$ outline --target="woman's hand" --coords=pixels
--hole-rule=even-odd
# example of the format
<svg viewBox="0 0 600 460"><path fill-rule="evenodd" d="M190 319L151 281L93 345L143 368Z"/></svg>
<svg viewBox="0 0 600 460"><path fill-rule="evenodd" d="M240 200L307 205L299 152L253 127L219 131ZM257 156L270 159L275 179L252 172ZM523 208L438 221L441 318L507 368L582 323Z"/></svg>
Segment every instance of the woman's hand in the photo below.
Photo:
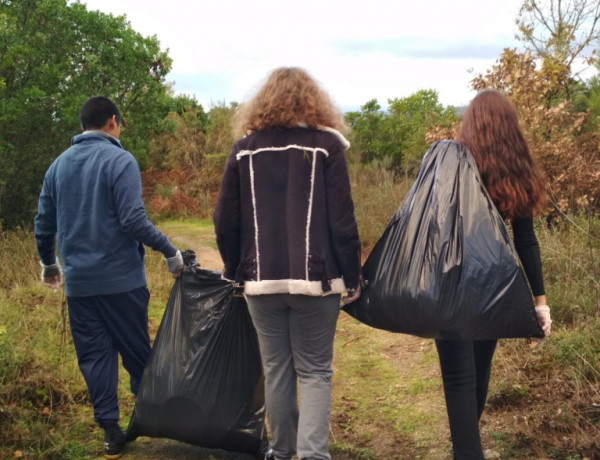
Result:
<svg viewBox="0 0 600 460"><path fill-rule="evenodd" d="M358 300L361 294L361 288L360 284L359 284L358 288L354 290L348 290L346 296L342 297L342 302L346 305Z"/></svg>
<svg viewBox="0 0 600 460"><path fill-rule="evenodd" d="M548 305L539 305L535 307L538 322L540 326L544 332L545 336L543 339L535 339L538 344L543 343L551 333L551 327L552 321L550 313L550 309Z"/></svg>

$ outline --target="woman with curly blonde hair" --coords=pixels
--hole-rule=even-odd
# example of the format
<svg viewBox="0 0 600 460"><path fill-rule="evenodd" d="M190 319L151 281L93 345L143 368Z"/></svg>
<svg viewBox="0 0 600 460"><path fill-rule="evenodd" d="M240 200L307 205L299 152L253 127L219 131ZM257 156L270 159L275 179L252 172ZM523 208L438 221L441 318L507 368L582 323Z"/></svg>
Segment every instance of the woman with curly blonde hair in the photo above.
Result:
<svg viewBox="0 0 600 460"><path fill-rule="evenodd" d="M300 460L331 459L328 451L333 345L341 293L348 292L345 302L355 300L360 294L360 246L344 151L350 146L339 130L344 128L343 117L326 94L306 71L293 67L275 69L254 97L240 109L237 118L238 129L246 135L235 143L227 162L214 215L215 231L220 252L224 261L223 277L243 286L249 309L258 337L265 377L265 398L271 438L267 459L291 460L296 454ZM298 408L298 386L301 404Z"/></svg>
<svg viewBox="0 0 600 460"><path fill-rule="evenodd" d="M543 178L531 155L519 124L516 110L503 94L490 88L477 94L465 111L457 140L468 148L476 162L481 179L492 201L502 217L512 224L514 243L535 300L535 307L539 323L547 337L551 329L550 311L546 301L539 246L534 230L533 216L543 210L545 198ZM479 423L486 401L493 355L497 344L496 340L444 340L435 340L440 362L454 456L454 460L483 460L484 456L480 438Z"/></svg>
<svg viewBox="0 0 600 460"><path fill-rule="evenodd" d="M275 128L292 128L300 126L305 126L314 128L327 127L342 131L346 130L342 114L332 102L326 92L322 90L314 79L301 68L276 68L270 75L268 79L251 100L242 106L236 115L236 133L245 134L249 132Z"/></svg>

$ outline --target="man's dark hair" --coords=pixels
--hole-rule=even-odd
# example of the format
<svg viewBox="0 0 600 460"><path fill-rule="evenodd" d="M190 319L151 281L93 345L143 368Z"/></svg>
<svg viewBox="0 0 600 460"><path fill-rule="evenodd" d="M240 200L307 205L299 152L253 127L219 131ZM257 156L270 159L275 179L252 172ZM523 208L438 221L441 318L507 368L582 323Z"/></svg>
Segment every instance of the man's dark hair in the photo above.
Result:
<svg viewBox="0 0 600 460"><path fill-rule="evenodd" d="M122 117L116 105L111 100L106 97L100 96L95 96L88 99L82 106L79 115L80 124L84 130L101 129L113 115L116 115L116 121L120 126L122 123Z"/></svg>

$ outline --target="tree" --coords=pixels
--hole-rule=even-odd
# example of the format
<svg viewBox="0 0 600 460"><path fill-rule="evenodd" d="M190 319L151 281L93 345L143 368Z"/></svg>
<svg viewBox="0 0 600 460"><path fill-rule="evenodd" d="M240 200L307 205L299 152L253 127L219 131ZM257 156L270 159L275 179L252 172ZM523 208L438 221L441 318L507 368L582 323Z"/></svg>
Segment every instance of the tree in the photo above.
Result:
<svg viewBox="0 0 600 460"><path fill-rule="evenodd" d="M570 71L575 60L579 57L588 58L592 56L585 56L586 52L590 45L600 39L600 2L592 0L524 0L516 20L520 34L516 37L524 42L527 48L542 59L552 61L556 64L565 66Z"/></svg>
<svg viewBox="0 0 600 460"><path fill-rule="evenodd" d="M207 115L194 99L178 96L171 100L171 110L163 121L162 132L152 139L149 152L152 168L143 172L144 193L148 210L161 215L186 215L210 217L216 201L227 157L233 143L232 120L237 104L232 102L229 106L222 103L211 108Z"/></svg>
<svg viewBox="0 0 600 460"><path fill-rule="evenodd" d="M175 112L182 116L185 111L189 111L191 109L197 111L197 115L203 126L207 126L206 125L208 121L208 116L204 110L203 106L199 103L194 96L182 94L183 95L173 95L169 98L168 103L168 112Z"/></svg>
<svg viewBox="0 0 600 460"><path fill-rule="evenodd" d="M200 167L205 151L205 141L204 126L206 117L201 108L194 108L186 105L181 114L172 111L166 116L163 122L163 131L151 140L149 148L149 154L151 165L160 169L177 169L196 168Z"/></svg>
<svg viewBox="0 0 600 460"><path fill-rule="evenodd" d="M569 99L565 83L569 76L544 62L539 67L531 55L518 53L514 50L506 49L494 66L484 75L479 75L471 81L473 89L478 90L492 87L502 91L508 96L516 108L529 146L533 155L540 163L547 179L549 196L553 204L563 212L589 207L598 211L600 207L600 132L588 129L589 113L574 111L573 102Z"/></svg>
<svg viewBox="0 0 600 460"><path fill-rule="evenodd" d="M448 127L458 120L455 110L452 106L444 108L439 102L437 90L421 90L405 98L389 100L389 113L398 136L402 141L402 150L404 158L403 164L406 175L418 168L423 155L429 146L429 142L426 135L432 126L439 126Z"/></svg>
<svg viewBox="0 0 600 460"><path fill-rule="evenodd" d="M211 107L207 116L206 141L206 152L210 154L228 154L231 150L233 144L235 140L233 130L233 121L235 112L238 106L235 102L228 105L222 102Z"/></svg>
<svg viewBox="0 0 600 460"><path fill-rule="evenodd" d="M83 102L92 95L103 95L115 100L128 124L122 135L123 143L138 159L143 167L147 160L146 153L150 134L156 132L164 116L169 97L165 78L171 66L171 59L161 50L156 37L144 37L132 30L125 18L88 11L80 2L68 6L65 0L0 0L0 149L2 153L0 176L0 219L7 228L30 222L35 214L37 198L45 170L58 154L67 147L70 137L79 131L78 112Z"/></svg>
<svg viewBox="0 0 600 460"><path fill-rule="evenodd" d="M428 145L427 133L433 125L449 126L458 119L454 109L450 107L445 108L439 103L437 91L431 90L421 90L405 98L388 99L389 107L387 111L382 111L376 100L371 100L361 107L361 112L350 112L346 114L346 121L352 129L350 136L353 151L358 153L363 163L368 163L374 161L385 161L396 171L403 169L406 176L419 165L422 156L427 149Z"/></svg>
<svg viewBox="0 0 600 460"><path fill-rule="evenodd" d="M573 105L575 109L580 112L589 111L589 121L586 130L589 131L597 131L600 127L599 120L600 122L600 61L596 61L595 66L597 71L596 75L591 78L586 82L581 84L581 89L573 96Z"/></svg>
<svg viewBox="0 0 600 460"><path fill-rule="evenodd" d="M402 158L401 142L397 136L393 125L390 121L388 114L382 111L376 99L372 99L362 106L360 112L348 112L345 117L346 122L351 129L350 137L351 145L351 151L358 155L362 163L369 163L376 160L381 161L387 159L395 164L401 164Z"/></svg>
<svg viewBox="0 0 600 460"><path fill-rule="evenodd" d="M600 76L595 76L588 82L587 89L587 98L585 106L586 109L589 109L590 113L590 130L596 130L600 129L598 121L600 120ZM597 63L597 67L598 67L600 71L600 63Z"/></svg>

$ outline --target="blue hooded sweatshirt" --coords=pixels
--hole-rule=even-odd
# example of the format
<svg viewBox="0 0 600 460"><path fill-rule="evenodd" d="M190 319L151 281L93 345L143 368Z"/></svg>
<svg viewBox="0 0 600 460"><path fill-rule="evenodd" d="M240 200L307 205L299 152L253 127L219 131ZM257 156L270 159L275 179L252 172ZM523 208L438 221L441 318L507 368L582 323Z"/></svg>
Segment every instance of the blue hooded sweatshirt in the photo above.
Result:
<svg viewBox="0 0 600 460"><path fill-rule="evenodd" d="M58 249L63 265L66 295L76 297L122 293L147 285L144 264L144 245L162 253L168 258L175 256L176 249L162 233L147 218L142 200L141 178L138 165L133 155L123 149L118 140L102 132L92 131L75 136L72 140L72 145L55 160L47 171L40 196L34 230L39 257L44 266L56 263L55 247L58 240Z"/></svg>

